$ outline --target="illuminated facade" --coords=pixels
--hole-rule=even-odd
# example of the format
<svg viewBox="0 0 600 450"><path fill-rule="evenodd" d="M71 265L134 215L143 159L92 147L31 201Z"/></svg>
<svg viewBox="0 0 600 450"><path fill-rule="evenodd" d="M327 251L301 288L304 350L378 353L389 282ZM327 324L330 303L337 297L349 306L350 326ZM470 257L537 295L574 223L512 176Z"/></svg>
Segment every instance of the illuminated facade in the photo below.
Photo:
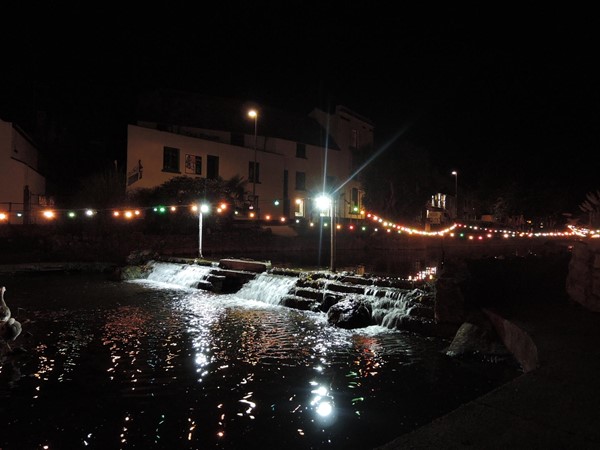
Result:
<svg viewBox="0 0 600 450"><path fill-rule="evenodd" d="M30 138L18 127L12 123L0 120L0 223L21 224L37 223L42 208L48 205L49 201L46 196L46 177L40 172L41 158L38 149Z"/></svg>
<svg viewBox="0 0 600 450"><path fill-rule="evenodd" d="M307 117L269 108L177 92L159 92L144 101L136 124L128 127L127 150L127 191L158 186L176 176L182 176L229 179L239 175L246 183L246 202L241 207L243 217L280 218L287 220L310 220L317 214L313 199L323 192L336 195L336 216L341 219L364 219L363 192L355 174L357 153L370 151L373 146L373 125L366 119L339 105L333 114L315 108ZM253 120L246 115L250 109L256 109L259 115Z"/></svg>

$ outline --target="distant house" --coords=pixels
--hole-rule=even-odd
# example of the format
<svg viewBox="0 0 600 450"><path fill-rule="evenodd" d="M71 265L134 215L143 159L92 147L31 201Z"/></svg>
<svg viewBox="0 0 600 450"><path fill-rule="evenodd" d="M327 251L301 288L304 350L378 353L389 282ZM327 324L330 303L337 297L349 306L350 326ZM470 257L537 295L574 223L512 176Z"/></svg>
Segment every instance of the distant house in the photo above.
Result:
<svg viewBox="0 0 600 450"><path fill-rule="evenodd" d="M448 201L449 199L447 195L442 193L438 193L433 195L426 205L425 210L425 225L426 229L431 229L431 226L445 225L451 222L451 217Z"/></svg>
<svg viewBox="0 0 600 450"><path fill-rule="evenodd" d="M41 219L40 214L42 209L52 203L46 196L46 178L41 172L41 158L38 150L33 142L26 133L13 123L0 120L0 223L21 224L37 223Z"/></svg>
<svg viewBox="0 0 600 450"><path fill-rule="evenodd" d="M157 91L140 99L136 123L128 125L127 148L127 191L158 186L176 176L181 176L230 179L237 175L246 181L246 205L239 205L241 216L261 218L271 217L289 220L310 220L315 214L315 198L322 193L330 195L336 202L336 216L341 219L364 219L363 192L356 176L358 156L373 149L373 123L343 106L337 106L334 113L328 113L315 108L309 115L300 115L263 106L175 91ZM247 116L251 108L258 112L255 118Z"/></svg>

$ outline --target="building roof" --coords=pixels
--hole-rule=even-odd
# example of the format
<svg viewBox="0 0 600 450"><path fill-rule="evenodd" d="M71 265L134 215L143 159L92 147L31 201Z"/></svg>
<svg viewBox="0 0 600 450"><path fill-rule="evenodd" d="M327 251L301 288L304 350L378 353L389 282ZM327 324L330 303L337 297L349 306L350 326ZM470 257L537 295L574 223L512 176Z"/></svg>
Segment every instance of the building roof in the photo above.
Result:
<svg viewBox="0 0 600 450"><path fill-rule="evenodd" d="M169 125L187 126L245 134L254 134L254 119L248 118L248 111L255 108L258 112L257 127L257 135L266 136L338 150L338 146L333 139L320 125L316 120L308 116L250 102L233 99L227 99L200 94L173 90L158 90L138 96L136 118L140 121L149 121Z"/></svg>

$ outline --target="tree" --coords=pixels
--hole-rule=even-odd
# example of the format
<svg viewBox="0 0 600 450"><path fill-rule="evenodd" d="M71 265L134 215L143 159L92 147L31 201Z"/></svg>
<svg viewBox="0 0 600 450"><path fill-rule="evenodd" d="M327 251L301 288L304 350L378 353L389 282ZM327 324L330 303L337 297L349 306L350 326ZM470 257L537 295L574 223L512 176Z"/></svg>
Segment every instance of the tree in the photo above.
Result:
<svg viewBox="0 0 600 450"><path fill-rule="evenodd" d="M379 212L384 216L401 220L405 223L418 223L426 203L432 194L432 172L428 152L408 142L405 142L387 150L377 158L367 163L360 176L365 192L365 205L368 209Z"/></svg>
<svg viewBox="0 0 600 450"><path fill-rule="evenodd" d="M111 167L99 172L91 174L81 180L80 185L72 199L73 206L78 207L91 207L101 209L114 207L123 203L126 198L125 194L124 175L122 171L119 171Z"/></svg>
<svg viewBox="0 0 600 450"><path fill-rule="evenodd" d="M593 227L600 226L600 190L593 192L589 192L586 194L586 198L579 206L580 210L588 215L588 226Z"/></svg>
<svg viewBox="0 0 600 450"><path fill-rule="evenodd" d="M223 202L230 206L218 215L209 214L206 218L207 226L216 226L221 228L229 226L232 222L235 209L241 207L244 198L246 182L241 176L235 176L227 181L220 177L214 179L194 178L187 176L177 176L156 187L134 190L129 197L131 202L141 207L165 206L188 207L206 202L214 207ZM146 221L150 227L157 230L166 231L180 230L195 226L193 216L186 213L184 216L175 216L167 214L161 217L151 216Z"/></svg>
<svg viewBox="0 0 600 450"><path fill-rule="evenodd" d="M161 185L153 188L138 189L130 194L130 199L141 206L149 206L161 204L176 205L189 205L204 201L214 204L221 202L227 202L234 206L240 205L243 201L245 190L246 181L240 176L235 176L227 181L220 177L214 179L198 178L194 178L187 176L179 176L170 179Z"/></svg>

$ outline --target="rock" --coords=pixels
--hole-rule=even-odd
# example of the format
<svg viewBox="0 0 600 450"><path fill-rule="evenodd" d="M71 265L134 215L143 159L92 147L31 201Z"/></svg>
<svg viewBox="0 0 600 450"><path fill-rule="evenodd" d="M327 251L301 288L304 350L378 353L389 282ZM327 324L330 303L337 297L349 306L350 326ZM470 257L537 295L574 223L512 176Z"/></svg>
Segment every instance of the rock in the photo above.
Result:
<svg viewBox="0 0 600 450"><path fill-rule="evenodd" d="M147 278L148 274L147 269L143 266L132 265L134 266L117 267L112 273L110 278L118 281L122 281L138 279L143 279Z"/></svg>
<svg viewBox="0 0 600 450"><path fill-rule="evenodd" d="M297 288L295 291L295 295L309 299L313 300L322 301L323 299L323 291L314 289L304 288Z"/></svg>
<svg viewBox="0 0 600 450"><path fill-rule="evenodd" d="M284 306L296 309L303 310L309 310L313 311L317 310L318 303L314 300L308 299L303 297L291 295L286 295L281 299L280 304Z"/></svg>
<svg viewBox="0 0 600 450"><path fill-rule="evenodd" d="M326 284L326 289L330 291L344 293L355 293L360 294L364 293L364 286L346 285L332 282Z"/></svg>
<svg viewBox="0 0 600 450"><path fill-rule="evenodd" d="M478 354L489 355L506 355L510 353L501 340L490 321L481 311L470 314L466 321L460 326L450 345L446 351L447 355L451 356L474 355Z"/></svg>
<svg viewBox="0 0 600 450"><path fill-rule="evenodd" d="M219 267L224 269L246 271L258 273L264 272L268 270L271 266L270 262L263 261L259 261L244 259L221 259L219 262Z"/></svg>
<svg viewBox="0 0 600 450"><path fill-rule="evenodd" d="M349 329L360 328L368 326L372 324L371 315L371 307L368 303L355 299L347 299L338 302L330 307L327 314L328 323L342 328Z"/></svg>
<svg viewBox="0 0 600 450"><path fill-rule="evenodd" d="M324 312L328 312L329 309L343 298L341 295L328 293L324 297L322 302L319 308L320 311Z"/></svg>
<svg viewBox="0 0 600 450"><path fill-rule="evenodd" d="M409 308L406 315L410 316L419 317L427 319L434 319L434 312L432 308L429 308L425 306L414 306L410 308Z"/></svg>

